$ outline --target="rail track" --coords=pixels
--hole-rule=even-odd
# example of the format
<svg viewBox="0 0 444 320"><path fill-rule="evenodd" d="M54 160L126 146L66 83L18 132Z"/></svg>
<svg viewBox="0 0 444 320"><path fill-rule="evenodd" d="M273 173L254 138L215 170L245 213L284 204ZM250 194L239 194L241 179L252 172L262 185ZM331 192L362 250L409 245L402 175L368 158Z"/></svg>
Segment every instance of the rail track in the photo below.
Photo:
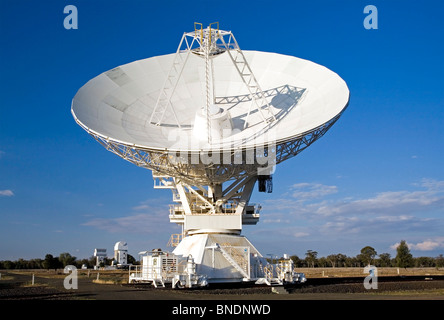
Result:
<svg viewBox="0 0 444 320"><path fill-rule="evenodd" d="M423 275L419 276L381 276L377 278L378 286L377 290L370 290L365 288L363 284L364 277L337 277L309 278L304 284L286 284L283 286L276 286L272 287L265 285L257 285L253 282L247 283L215 284L211 284L207 287L203 288L179 289L180 292L200 294L213 294L217 295L224 294L237 294L242 295L247 294L267 294L275 292L288 294L321 293L357 293L405 291L406 290L420 291L438 289L444 289L444 275ZM154 289L150 284L128 284L124 285L144 290L172 290L169 286L162 288Z"/></svg>
<svg viewBox="0 0 444 320"><path fill-rule="evenodd" d="M423 275L421 276L381 276L377 278L377 286L373 289L366 289L364 285L364 277L358 277L316 278L308 279L306 283L298 285L288 285L283 287L287 293L371 293L393 292L408 291L414 291L439 290L444 289L444 275Z"/></svg>
<svg viewBox="0 0 444 320"><path fill-rule="evenodd" d="M312 286L323 285L344 284L359 283L363 283L365 277L324 277L322 278L309 278L306 283L298 285L301 286ZM396 282L419 281L425 281L444 280L444 275L419 275L415 276L379 276L377 279L378 283L385 282Z"/></svg>

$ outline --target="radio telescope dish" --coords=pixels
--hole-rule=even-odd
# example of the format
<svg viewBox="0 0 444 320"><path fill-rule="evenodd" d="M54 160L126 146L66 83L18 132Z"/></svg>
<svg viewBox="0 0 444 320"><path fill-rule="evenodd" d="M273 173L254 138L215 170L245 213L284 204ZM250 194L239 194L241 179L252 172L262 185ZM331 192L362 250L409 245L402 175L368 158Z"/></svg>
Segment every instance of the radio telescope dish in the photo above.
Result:
<svg viewBox="0 0 444 320"><path fill-rule="evenodd" d="M156 188L170 188L177 203L170 208L170 221L182 225L184 238L173 252L186 256L192 253L197 265L205 270L205 248L218 241L248 247L250 251L260 255L247 239L240 235L242 224L256 224L259 219L259 207L248 203L257 180L261 191L271 191L271 176L276 165L296 155L322 136L336 122L348 105L349 93L347 85L337 74L323 66L307 60L275 53L241 50L232 32L220 30L215 23L204 29L201 24L195 23L195 30L184 34L175 53L153 57L125 64L100 74L81 87L73 99L71 111L76 122L106 148L124 159L142 167L152 170ZM213 271L214 279L233 278L220 270Z"/></svg>

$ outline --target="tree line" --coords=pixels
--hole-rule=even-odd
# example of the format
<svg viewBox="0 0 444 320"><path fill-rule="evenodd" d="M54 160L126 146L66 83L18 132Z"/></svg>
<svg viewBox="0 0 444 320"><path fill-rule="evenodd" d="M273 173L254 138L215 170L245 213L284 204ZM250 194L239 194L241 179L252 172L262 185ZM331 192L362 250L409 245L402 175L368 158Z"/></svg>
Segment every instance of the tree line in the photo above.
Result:
<svg viewBox="0 0 444 320"><path fill-rule="evenodd" d="M382 253L378 255L375 249L371 246L367 246L361 249L360 254L354 257L350 257L343 254L332 254L325 257L318 257L318 252L313 250L308 250L305 254L305 258L300 258L296 255L289 256L294 262L296 267L364 267L369 264L378 267L400 267L404 268L411 267L435 267L439 268L444 267L444 257L442 253L437 257L413 257L409 249L405 240L402 240L398 246L396 255L393 259L389 253ZM57 257L47 253L44 259L33 259L29 260L19 259L15 261L6 260L0 262L0 269L61 269L68 265L73 265L80 269L83 265L90 269L96 265L96 257L91 257L88 259L78 259L74 256L68 253L62 253ZM128 255L128 263L133 264L140 264L130 255ZM102 266L107 265L111 265L113 259L105 259ZM275 263L277 259L267 259L270 263Z"/></svg>
<svg viewBox="0 0 444 320"><path fill-rule="evenodd" d="M6 260L0 261L0 269L62 269L68 265L72 265L78 268L85 266L88 268L93 268L96 264L96 257L91 257L88 259L78 259L70 254L65 252L66 253L62 253L57 257L50 254L46 254L44 259L33 259L29 260L19 259L14 261ZM137 262L131 255L127 255L128 263L137 264ZM107 265L111 265L113 259L104 259L102 266Z"/></svg>
<svg viewBox="0 0 444 320"><path fill-rule="evenodd" d="M309 249L305 254L305 258L299 258L298 256L294 255L290 257L297 267L364 267L368 265L373 265L377 267L399 267L403 268L412 267L444 267L444 257L442 253L437 257L413 257L405 240L402 240L397 248L397 253L393 259L389 253L384 253L378 254L374 248L370 246L367 246L361 249L360 254L354 257L349 257L343 254L332 254L325 257L318 257L318 252Z"/></svg>

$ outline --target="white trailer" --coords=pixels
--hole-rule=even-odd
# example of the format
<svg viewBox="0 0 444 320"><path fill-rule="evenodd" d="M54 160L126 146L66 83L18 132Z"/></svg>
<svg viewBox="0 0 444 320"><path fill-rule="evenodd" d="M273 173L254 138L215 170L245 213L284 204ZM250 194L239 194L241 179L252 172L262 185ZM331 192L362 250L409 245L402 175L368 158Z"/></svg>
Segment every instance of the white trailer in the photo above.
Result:
<svg viewBox="0 0 444 320"><path fill-rule="evenodd" d="M196 272L196 265L191 255L186 258L180 257L172 253L163 251L160 249L156 249L152 251L147 251L139 253L142 257L142 266L135 265L130 267L129 283L150 283L157 288L159 286L165 287L165 284L171 284L173 288L181 288L185 287L189 288L198 286L199 287L206 286L208 283L205 275L198 275Z"/></svg>

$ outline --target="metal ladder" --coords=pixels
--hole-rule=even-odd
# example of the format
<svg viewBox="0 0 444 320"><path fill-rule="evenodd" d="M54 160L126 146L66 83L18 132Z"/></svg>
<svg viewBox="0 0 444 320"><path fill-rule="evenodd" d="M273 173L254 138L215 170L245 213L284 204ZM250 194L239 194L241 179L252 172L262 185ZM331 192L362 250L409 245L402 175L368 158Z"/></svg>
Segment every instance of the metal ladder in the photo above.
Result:
<svg viewBox="0 0 444 320"><path fill-rule="evenodd" d="M170 108L173 114L177 124L180 129L181 126L177 116L171 103L171 98L174 93L183 71L190 54L194 41L190 45L186 39L186 35L184 34L181 40L177 50L174 56L173 62L163 86L153 111L150 118L150 123L158 126L161 125L167 109ZM184 53L181 49L184 42L187 47Z"/></svg>
<svg viewBox="0 0 444 320"><path fill-rule="evenodd" d="M232 33L230 33L229 43L227 44L222 36L219 38L224 46L243 81L249 91L251 98L259 112L262 118L262 120L268 123L276 120L275 116L266 98L266 97L254 75L244 55ZM248 120L253 104L250 107L245 120L244 130L248 123ZM266 114L264 114L264 106L265 108ZM235 42L230 44L231 40Z"/></svg>
<svg viewBox="0 0 444 320"><path fill-rule="evenodd" d="M229 56L241 78L248 90L252 101L245 119L244 130L248 124L248 118L252 110L253 104L257 109L261 117L264 122L269 123L277 120L271 107L268 102L244 55L231 31L224 31L219 29L219 23L214 23L210 24L207 29L203 29L202 23L195 23L195 28L194 32L184 34L174 57L173 62L159 96L150 118L150 123L158 126L162 125L167 109L170 109L174 116L177 125L180 129L181 126L172 104L171 99L174 93L191 52L199 52L193 47L196 43L199 45L200 53L203 53L205 58L206 110L207 126L209 137L209 141L211 144L211 126L209 116L209 104L214 102L214 75L212 63L210 56L216 52L227 51ZM192 37L191 42L188 42L187 37ZM224 36L230 36L226 42ZM223 45L216 44L219 40ZM217 24L217 28L211 27ZM184 50L180 49L185 46Z"/></svg>

